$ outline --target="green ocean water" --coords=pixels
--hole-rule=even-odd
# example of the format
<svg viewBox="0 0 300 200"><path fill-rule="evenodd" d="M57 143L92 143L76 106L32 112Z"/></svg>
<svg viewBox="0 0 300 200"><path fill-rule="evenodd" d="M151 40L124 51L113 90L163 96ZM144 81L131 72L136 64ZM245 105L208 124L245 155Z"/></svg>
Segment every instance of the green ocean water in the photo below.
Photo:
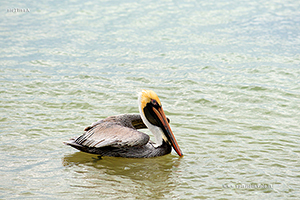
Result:
<svg viewBox="0 0 300 200"><path fill-rule="evenodd" d="M300 105L300 3L296 1L227 1L217 0L209 2L204 1L74 1L5 2L1 4L0 28L0 199L121 199L210 199L300 199L300 147ZM82 153L62 144L70 138L82 134L85 127L98 120L108 116L129 113L138 113L137 94L142 89L152 89L158 94L184 157L180 159L174 151L170 155L148 159L104 158L100 160L94 155ZM27 12L19 11L13 9L23 9ZM152 136L149 130L143 130Z"/></svg>

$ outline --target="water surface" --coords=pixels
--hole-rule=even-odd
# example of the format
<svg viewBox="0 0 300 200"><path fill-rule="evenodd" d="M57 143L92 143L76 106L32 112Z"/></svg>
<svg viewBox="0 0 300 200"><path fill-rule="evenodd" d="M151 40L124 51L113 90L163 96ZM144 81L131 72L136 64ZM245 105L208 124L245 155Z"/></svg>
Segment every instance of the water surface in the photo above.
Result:
<svg viewBox="0 0 300 200"><path fill-rule="evenodd" d="M100 198L117 199L121 198L138 199L152 198L173 199L209 198L216 199L276 199L299 199L300 111L300 58L299 54L300 36L300 3L296 1L226 1L216 0L211 2L203 1L68 1L34 2L28 3L17 1L3 3L0 21L0 95L0 163L0 199L87 199ZM95 155L84 154L61 143L82 133L84 128L97 120L113 115L128 113L138 113L137 94L141 89L153 89L161 99L166 114L171 120L171 126L185 157L179 158L175 152L162 157L147 159L99 158ZM30 12L12 12L6 10L13 8L29 8Z"/></svg>

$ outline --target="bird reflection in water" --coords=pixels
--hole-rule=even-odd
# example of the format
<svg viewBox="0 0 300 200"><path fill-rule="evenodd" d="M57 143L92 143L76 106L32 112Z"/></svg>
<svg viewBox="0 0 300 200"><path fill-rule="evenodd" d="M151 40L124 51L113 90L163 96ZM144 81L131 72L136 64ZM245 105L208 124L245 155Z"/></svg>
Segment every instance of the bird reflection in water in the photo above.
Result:
<svg viewBox="0 0 300 200"><path fill-rule="evenodd" d="M116 190L120 196L127 196L130 192L133 197L159 197L157 198L165 197L176 189L179 173L178 168L180 164L181 158L170 154L165 156L145 159L111 157L107 157L103 160L96 155L81 152L77 152L66 156L61 160L66 169L71 169L74 174L76 182L73 183L72 187L93 188L93 191L102 195L116 195Z"/></svg>

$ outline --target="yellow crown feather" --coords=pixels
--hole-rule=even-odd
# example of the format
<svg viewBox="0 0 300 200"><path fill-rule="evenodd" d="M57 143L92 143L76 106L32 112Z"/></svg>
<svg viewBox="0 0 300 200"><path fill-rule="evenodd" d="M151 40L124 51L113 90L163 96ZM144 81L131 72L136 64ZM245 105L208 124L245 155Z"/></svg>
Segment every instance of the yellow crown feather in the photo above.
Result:
<svg viewBox="0 0 300 200"><path fill-rule="evenodd" d="M142 90L141 97L141 105L142 111L143 109L146 105L148 103L153 99L157 101L157 102L161 107L161 103L157 95L154 91L150 90Z"/></svg>

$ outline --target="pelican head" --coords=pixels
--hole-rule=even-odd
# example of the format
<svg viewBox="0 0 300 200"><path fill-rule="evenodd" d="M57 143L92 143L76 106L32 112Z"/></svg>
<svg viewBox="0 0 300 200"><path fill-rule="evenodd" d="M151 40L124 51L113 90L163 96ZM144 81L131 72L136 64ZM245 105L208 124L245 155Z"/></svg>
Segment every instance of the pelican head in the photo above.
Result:
<svg viewBox="0 0 300 200"><path fill-rule="evenodd" d="M139 95L139 111L142 119L144 123L153 134L155 137L156 143L158 146L162 145L163 140L171 145L175 151L176 151L179 156L183 156L178 144L172 131L162 108L162 107L161 103L157 95L154 91L150 90L142 90L142 91Z"/></svg>

